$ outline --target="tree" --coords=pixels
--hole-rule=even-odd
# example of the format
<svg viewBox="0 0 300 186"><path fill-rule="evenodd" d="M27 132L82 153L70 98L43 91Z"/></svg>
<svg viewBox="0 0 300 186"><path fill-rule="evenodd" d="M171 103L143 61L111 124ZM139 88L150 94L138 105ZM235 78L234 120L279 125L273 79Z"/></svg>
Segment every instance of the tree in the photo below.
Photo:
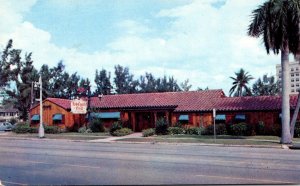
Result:
<svg viewBox="0 0 300 186"><path fill-rule="evenodd" d="M248 30L248 35L254 37L258 37L262 36L266 51L269 55L271 49L275 55L281 53L282 82L282 133L280 142L284 144L288 144L292 143L292 139L290 131L290 113L289 90L289 54L292 53L296 55L298 51L299 42L300 4L300 0L268 0L252 12L253 16L250 24Z"/></svg>
<svg viewBox="0 0 300 186"><path fill-rule="evenodd" d="M21 56L21 50L17 49L12 49L11 46L8 52L8 57L11 59L8 61L6 61L6 65L11 67L7 69L8 79L9 83L10 81L10 85L14 85L13 89L12 87L6 90L6 92L9 96L11 100L19 111L20 113L20 119L27 120L28 116L27 114L29 109L31 105L31 88L32 82L37 81L38 79L38 73L37 71L32 64L33 62L31 58L32 53L26 54L25 55L25 61L22 60L20 54ZM13 66L16 68L11 68ZM12 46L12 41L11 44Z"/></svg>
<svg viewBox="0 0 300 186"><path fill-rule="evenodd" d="M147 73L146 71L145 76L140 76L140 80L139 84L140 88L140 92L144 93L157 92L157 83L155 78L151 73Z"/></svg>
<svg viewBox="0 0 300 186"><path fill-rule="evenodd" d="M14 42L10 39L7 44L6 47L2 53L0 64L0 87L4 87L8 85L9 77L10 64L8 60L10 53L10 51L12 47L12 42Z"/></svg>
<svg viewBox="0 0 300 186"><path fill-rule="evenodd" d="M111 79L110 71L107 75L107 71L104 69L102 69L99 73L97 69L96 71L95 78L94 82L95 80L96 85L96 89L94 93L95 94L99 95L100 94L107 95L111 94L111 91L112 87L110 81L110 77Z"/></svg>
<svg viewBox="0 0 300 186"><path fill-rule="evenodd" d="M260 78L253 84L252 88L252 92L254 96L258 96L273 95L277 95L279 93L279 89L278 82L275 82L275 77L273 76L268 77L267 75L264 75L262 79Z"/></svg>
<svg viewBox="0 0 300 186"><path fill-rule="evenodd" d="M235 72L236 77L230 77L233 81L232 86L229 92L231 97L233 95L237 97L240 97L246 94L247 95L251 95L251 91L249 87L248 86L249 81L253 79L253 77L246 72L242 68L237 72ZM243 90L245 90L245 93L243 93Z"/></svg>
<svg viewBox="0 0 300 186"><path fill-rule="evenodd" d="M189 85L189 79L187 79L182 83L181 84L181 89L184 91L189 91L192 86L193 85Z"/></svg>
<svg viewBox="0 0 300 186"><path fill-rule="evenodd" d="M129 73L129 69L130 68L126 67L125 68L119 65L115 66L115 76L114 81L116 88L116 92L119 94L125 94L136 93L138 92L137 88L138 88L139 83L137 80L133 80L133 75Z"/></svg>

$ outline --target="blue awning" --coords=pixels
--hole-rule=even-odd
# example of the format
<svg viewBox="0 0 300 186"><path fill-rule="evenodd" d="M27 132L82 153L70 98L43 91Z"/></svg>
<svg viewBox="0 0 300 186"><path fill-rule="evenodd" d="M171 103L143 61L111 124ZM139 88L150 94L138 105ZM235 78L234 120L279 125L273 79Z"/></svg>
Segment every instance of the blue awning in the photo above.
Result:
<svg viewBox="0 0 300 186"><path fill-rule="evenodd" d="M215 120L226 120L226 115L224 114L217 114Z"/></svg>
<svg viewBox="0 0 300 186"><path fill-rule="evenodd" d="M120 112L102 112L100 113L91 113L91 117L93 118L104 119L120 119Z"/></svg>
<svg viewBox="0 0 300 186"><path fill-rule="evenodd" d="M32 121L39 121L40 120L40 116L36 114L37 115L33 115L31 118Z"/></svg>
<svg viewBox="0 0 300 186"><path fill-rule="evenodd" d="M52 118L53 120L60 121L62 120L62 114L54 114Z"/></svg>
<svg viewBox="0 0 300 186"><path fill-rule="evenodd" d="M245 120L246 118L247 117L243 114L239 114L235 116L235 119L238 120Z"/></svg>
<svg viewBox="0 0 300 186"><path fill-rule="evenodd" d="M180 115L179 117L179 121L188 121L189 119L189 115Z"/></svg>

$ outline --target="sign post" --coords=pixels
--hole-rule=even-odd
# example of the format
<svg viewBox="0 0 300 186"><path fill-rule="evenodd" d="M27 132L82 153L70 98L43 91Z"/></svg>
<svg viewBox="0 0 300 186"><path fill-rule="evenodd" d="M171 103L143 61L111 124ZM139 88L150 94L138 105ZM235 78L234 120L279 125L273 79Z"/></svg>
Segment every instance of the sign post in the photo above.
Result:
<svg viewBox="0 0 300 186"><path fill-rule="evenodd" d="M216 143L216 130L215 123L216 113L216 109L213 109L213 118L214 132L214 143Z"/></svg>

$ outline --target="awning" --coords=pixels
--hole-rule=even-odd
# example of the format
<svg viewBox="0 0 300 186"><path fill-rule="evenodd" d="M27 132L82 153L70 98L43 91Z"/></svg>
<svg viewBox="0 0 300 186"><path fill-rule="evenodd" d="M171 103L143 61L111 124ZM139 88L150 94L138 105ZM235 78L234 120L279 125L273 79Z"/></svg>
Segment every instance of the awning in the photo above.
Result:
<svg viewBox="0 0 300 186"><path fill-rule="evenodd" d="M224 114L217 114L215 120L226 120L226 115Z"/></svg>
<svg viewBox="0 0 300 186"><path fill-rule="evenodd" d="M36 114L37 115L33 115L31 118L32 121L39 121L40 120L40 116Z"/></svg>
<svg viewBox="0 0 300 186"><path fill-rule="evenodd" d="M188 121L189 119L189 115L180 115L179 117L179 121Z"/></svg>
<svg viewBox="0 0 300 186"><path fill-rule="evenodd" d="M120 119L120 112L102 112L100 113L91 113L91 117L93 118L104 119Z"/></svg>
<svg viewBox="0 0 300 186"><path fill-rule="evenodd" d="M57 121L61 121L62 119L62 114L54 114L52 118L53 120Z"/></svg>
<svg viewBox="0 0 300 186"><path fill-rule="evenodd" d="M239 114L235 116L235 119L238 120L245 120L246 118L244 114Z"/></svg>

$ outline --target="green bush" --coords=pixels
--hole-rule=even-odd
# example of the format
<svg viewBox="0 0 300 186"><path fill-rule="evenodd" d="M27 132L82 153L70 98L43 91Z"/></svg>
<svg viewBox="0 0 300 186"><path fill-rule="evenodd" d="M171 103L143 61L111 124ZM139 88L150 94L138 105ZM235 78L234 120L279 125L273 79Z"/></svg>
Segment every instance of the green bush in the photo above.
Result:
<svg viewBox="0 0 300 186"><path fill-rule="evenodd" d="M281 135L281 131L282 129L280 124L273 124L271 128L271 131L267 134L271 135L278 136L280 137Z"/></svg>
<svg viewBox="0 0 300 186"><path fill-rule="evenodd" d="M259 121L257 125L256 132L258 135L264 135L266 133L265 130L265 126L263 121Z"/></svg>
<svg viewBox="0 0 300 186"><path fill-rule="evenodd" d="M111 135L113 135L113 133L117 130L122 129L122 126L120 122L114 122L110 128L109 132L110 132Z"/></svg>
<svg viewBox="0 0 300 186"><path fill-rule="evenodd" d="M132 133L133 133L131 129L127 128L123 128L115 130L112 134L114 136L123 136L128 135Z"/></svg>
<svg viewBox="0 0 300 186"><path fill-rule="evenodd" d="M174 126L175 127L177 127L182 128L183 126L184 125L180 122L176 122Z"/></svg>
<svg viewBox="0 0 300 186"><path fill-rule="evenodd" d="M96 119L94 119L90 122L89 127L90 128L92 132L104 132L105 130L103 125L101 121L102 120Z"/></svg>
<svg viewBox="0 0 300 186"><path fill-rule="evenodd" d="M59 127L55 126L46 126L48 125L44 126L44 132L48 134L55 134L60 133L60 131Z"/></svg>
<svg viewBox="0 0 300 186"><path fill-rule="evenodd" d="M143 137L153 136L155 133L155 129L151 128L147 129L146 129L142 131L143 135Z"/></svg>
<svg viewBox="0 0 300 186"><path fill-rule="evenodd" d="M242 122L243 123L234 124L230 126L230 133L231 135L240 136L246 136L253 135L253 130L251 126L246 123Z"/></svg>
<svg viewBox="0 0 300 186"><path fill-rule="evenodd" d="M201 135L204 133L205 129L202 127L189 127L191 128L186 128L185 131L186 134L193 135Z"/></svg>
<svg viewBox="0 0 300 186"><path fill-rule="evenodd" d="M85 133L87 129L85 128L87 127L83 126L79 128L78 131L80 133Z"/></svg>
<svg viewBox="0 0 300 186"><path fill-rule="evenodd" d="M167 121L163 118L161 118L157 120L155 124L155 133L158 135L164 135L168 134L168 129L169 125Z"/></svg>
<svg viewBox="0 0 300 186"><path fill-rule="evenodd" d="M300 136L300 123L298 122L296 122L294 132L294 137L299 138Z"/></svg>
<svg viewBox="0 0 300 186"><path fill-rule="evenodd" d="M216 135L226 135L227 133L226 125L224 124L217 124L215 125L216 131ZM207 135L214 135L214 126L213 124L208 126L205 129L204 134Z"/></svg>
<svg viewBox="0 0 300 186"><path fill-rule="evenodd" d="M169 127L168 129L168 133L171 134L185 134L185 130L183 128L179 127Z"/></svg>
<svg viewBox="0 0 300 186"><path fill-rule="evenodd" d="M36 133L38 132L38 128L30 127L29 123L25 122L20 122L16 124L15 128L12 129L13 132L21 134L19 133Z"/></svg>

